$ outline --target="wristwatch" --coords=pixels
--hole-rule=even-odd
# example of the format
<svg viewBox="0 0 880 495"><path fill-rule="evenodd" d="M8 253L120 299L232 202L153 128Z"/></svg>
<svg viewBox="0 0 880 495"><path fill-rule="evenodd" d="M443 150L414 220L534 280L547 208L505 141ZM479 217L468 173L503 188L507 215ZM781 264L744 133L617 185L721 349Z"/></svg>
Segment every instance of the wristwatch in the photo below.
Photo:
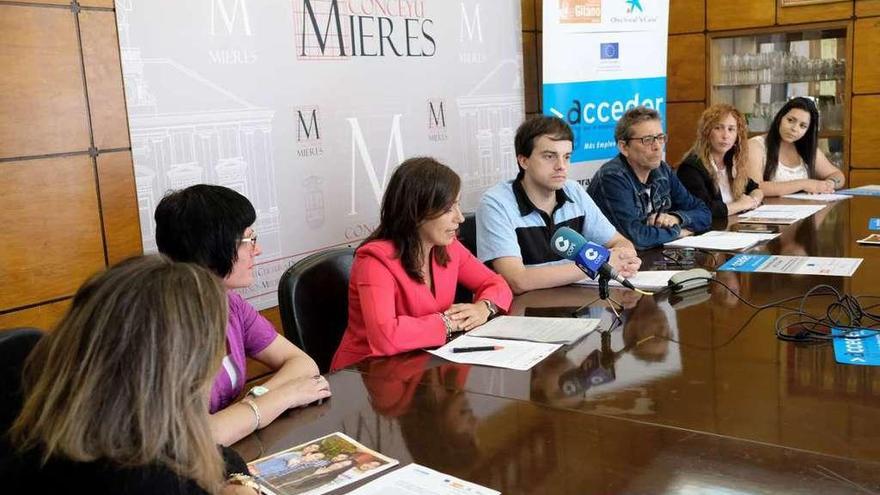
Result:
<svg viewBox="0 0 880 495"><path fill-rule="evenodd" d="M498 314L499 310L497 306L491 301L487 299L483 299L482 301L484 302L489 310L489 317L490 319Z"/></svg>
<svg viewBox="0 0 880 495"><path fill-rule="evenodd" d="M261 385L257 385L250 390L247 395L255 398L263 395L269 392L269 388Z"/></svg>

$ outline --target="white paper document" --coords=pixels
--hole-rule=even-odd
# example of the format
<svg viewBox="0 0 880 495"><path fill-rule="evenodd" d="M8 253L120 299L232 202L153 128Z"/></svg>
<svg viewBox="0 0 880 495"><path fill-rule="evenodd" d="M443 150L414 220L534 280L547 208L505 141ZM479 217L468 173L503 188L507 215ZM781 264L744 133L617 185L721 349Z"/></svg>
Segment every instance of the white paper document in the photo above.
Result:
<svg viewBox="0 0 880 495"><path fill-rule="evenodd" d="M828 193L824 194L797 193L781 196L784 198L814 201L830 202L849 199L850 195Z"/></svg>
<svg viewBox="0 0 880 495"><path fill-rule="evenodd" d="M390 494L399 495L500 495L501 492L478 485L434 470L417 464L409 464L350 492L349 495L386 495Z"/></svg>
<svg viewBox="0 0 880 495"><path fill-rule="evenodd" d="M778 233L755 233L724 231L712 231L696 236L690 236L666 243L665 246L678 247L685 247L710 250L731 251L736 251L749 248L761 242L771 240L778 236Z"/></svg>
<svg viewBox="0 0 880 495"><path fill-rule="evenodd" d="M463 335L435 350L428 350L427 352L456 363L481 365L518 370L528 370L561 347L561 345L535 342L474 337L469 335ZM488 346L498 346L502 349L494 350L457 353L453 352L453 348L487 347Z"/></svg>
<svg viewBox="0 0 880 495"><path fill-rule="evenodd" d="M635 276L627 279L637 288L644 290L657 290L667 287L669 281L672 276L682 271L680 270L659 270L655 271L640 271ZM576 283L577 285L598 286L598 280L586 278ZM611 280L609 286L615 288L619 288L623 286L616 281Z"/></svg>
<svg viewBox="0 0 880 495"><path fill-rule="evenodd" d="M600 321L599 319L513 316L500 316L469 332L469 336L503 339L523 340L535 342L566 344L574 343L596 329Z"/></svg>
<svg viewBox="0 0 880 495"><path fill-rule="evenodd" d="M758 208L747 213L743 214L738 217L740 222L745 223L791 224L797 221L808 217L824 208L824 205L763 205Z"/></svg>

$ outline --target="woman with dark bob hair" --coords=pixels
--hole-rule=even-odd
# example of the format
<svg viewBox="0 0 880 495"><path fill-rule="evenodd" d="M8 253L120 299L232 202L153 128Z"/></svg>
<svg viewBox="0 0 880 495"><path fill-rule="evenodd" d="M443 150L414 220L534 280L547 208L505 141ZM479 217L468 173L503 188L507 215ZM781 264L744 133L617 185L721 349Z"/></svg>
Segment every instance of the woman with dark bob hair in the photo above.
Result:
<svg viewBox="0 0 880 495"><path fill-rule="evenodd" d="M420 157L406 160L397 168L389 181L383 197L379 225L356 251L349 287L349 305L348 326L331 364L333 370L346 367L367 357L393 355L416 349L443 345L456 333L470 330L484 323L499 310L507 311L513 295L504 279L487 268L457 240L457 228L464 220L460 207L461 180L454 171L432 158ZM474 303L453 304L458 282L474 293Z"/></svg>
<svg viewBox="0 0 880 495"><path fill-rule="evenodd" d="M766 197L782 196L803 191L809 193L831 193L843 187L845 180L843 173L832 164L818 147L819 114L815 105L809 98L796 97L789 100L776 115L766 135L753 137L749 141L749 177L757 182Z"/></svg>
<svg viewBox="0 0 880 495"><path fill-rule="evenodd" d="M226 294L219 280L207 270L191 263L176 263L161 255L131 258L89 279L75 294L71 306L54 331L44 336L30 354L23 369L24 404L8 435L14 453L0 464L0 473L7 493L62 493L78 485L95 494L177 494L256 493L254 480L240 473L224 481L224 461L212 435L208 419L208 391L225 352ZM248 472L243 460L226 448L227 465L241 473Z"/></svg>
<svg viewBox="0 0 880 495"><path fill-rule="evenodd" d="M222 186L201 184L170 193L163 198L155 210L156 238L159 251L177 261L193 262L209 269L220 278L227 291L229 313L226 334L227 352L213 384L210 398L211 428L218 443L229 445L267 425L287 409L305 405L330 395L329 386L312 359L283 336L278 334L272 324L232 289L248 288L254 281L253 269L256 257L261 253L253 227L257 214L249 200L234 190ZM246 360L249 356L277 372L267 381L252 389L246 398L236 402L246 383Z"/></svg>

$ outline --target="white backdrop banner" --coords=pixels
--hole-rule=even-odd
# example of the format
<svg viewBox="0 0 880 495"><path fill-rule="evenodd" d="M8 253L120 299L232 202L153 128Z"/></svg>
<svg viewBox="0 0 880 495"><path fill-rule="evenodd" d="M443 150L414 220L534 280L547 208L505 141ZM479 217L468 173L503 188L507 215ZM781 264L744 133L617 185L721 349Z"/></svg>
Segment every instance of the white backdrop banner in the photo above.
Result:
<svg viewBox="0 0 880 495"><path fill-rule="evenodd" d="M570 124L575 134L572 162L578 162L580 166L572 167L571 176L577 179L591 177L601 164L617 154L613 133L616 123L625 111L641 104L659 110L665 126L668 13L669 0L544 0L543 5L543 79L542 98L543 114L559 116Z"/></svg>
<svg viewBox="0 0 880 495"><path fill-rule="evenodd" d="M249 198L257 210L256 229L263 252L256 267L257 283L243 293L260 309L276 304L279 276L300 257L332 246L358 244L377 224L380 199L392 171L405 157L431 155L454 168L463 177L462 200L465 209L474 209L482 191L499 181L517 175L512 136L524 116L520 14L520 0L117 0L116 9L144 249L155 251L153 210L165 192L197 183L215 183L233 188Z"/></svg>

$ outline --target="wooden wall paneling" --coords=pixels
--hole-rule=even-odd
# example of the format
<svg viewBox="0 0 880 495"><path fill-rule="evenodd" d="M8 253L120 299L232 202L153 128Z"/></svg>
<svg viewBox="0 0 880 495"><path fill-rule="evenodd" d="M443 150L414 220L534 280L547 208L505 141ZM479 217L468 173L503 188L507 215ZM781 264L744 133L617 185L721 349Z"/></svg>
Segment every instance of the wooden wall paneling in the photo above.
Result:
<svg viewBox="0 0 880 495"><path fill-rule="evenodd" d="M131 256L142 254L142 247L138 204L137 200L132 157L129 151L102 153L97 156L98 181L100 193L103 222L109 263L113 264Z"/></svg>
<svg viewBox="0 0 880 495"><path fill-rule="evenodd" d="M717 31L746 28L770 26L774 25L776 20L776 0L743 0L739 1L721 0L706 0L707 20L707 30L712 31Z"/></svg>
<svg viewBox="0 0 880 495"><path fill-rule="evenodd" d="M81 6L92 7L114 8L114 0L79 0L79 3Z"/></svg>
<svg viewBox="0 0 880 495"><path fill-rule="evenodd" d="M691 146L695 138L697 122L705 107L705 102L690 102L688 103L668 103L667 110L666 131L669 137L666 149L666 161L673 167L677 166L684 154Z"/></svg>
<svg viewBox="0 0 880 495"><path fill-rule="evenodd" d="M543 27L543 0L534 0L535 4L535 19L536 27L538 31L542 31ZM550 1L554 0L547 0Z"/></svg>
<svg viewBox="0 0 880 495"><path fill-rule="evenodd" d="M115 17L114 12L84 10L79 14L80 28L83 50L83 58L87 83L93 133L95 146L99 149L126 148L130 145L125 106L123 84L120 61L120 55Z"/></svg>
<svg viewBox="0 0 880 495"><path fill-rule="evenodd" d="M668 41L667 82L667 98L668 102L697 101L706 99L706 39L704 34L670 35Z"/></svg>
<svg viewBox="0 0 880 495"><path fill-rule="evenodd" d="M535 0L521 0L521 29L524 31L537 29L535 9Z"/></svg>
<svg viewBox="0 0 880 495"><path fill-rule="evenodd" d="M880 95L871 95L867 96L853 96L852 101L850 168L880 169L880 156L877 151L880 140L880 128L877 124L877 115L880 115Z"/></svg>
<svg viewBox="0 0 880 495"><path fill-rule="evenodd" d="M880 0L855 0L855 14L857 17L880 16Z"/></svg>
<svg viewBox="0 0 880 495"><path fill-rule="evenodd" d="M853 86L853 93L880 93L880 51L878 47L880 43L880 17L856 19L853 37L853 65L852 70Z"/></svg>
<svg viewBox="0 0 880 495"><path fill-rule="evenodd" d="M72 0L16 0L17 3L46 4L57 5L70 5Z"/></svg>
<svg viewBox="0 0 880 495"><path fill-rule="evenodd" d="M65 299L57 302L41 305L18 311L7 313L0 315L0 333L5 330L17 327L31 327L38 328L45 331L52 331L64 315L71 303L71 299Z"/></svg>
<svg viewBox="0 0 880 495"><path fill-rule="evenodd" d="M0 158L39 155L88 149L90 144L80 58L73 13L67 9L14 5L0 5L0 111Z"/></svg>
<svg viewBox="0 0 880 495"><path fill-rule="evenodd" d="M677 34L703 32L705 28L705 0L670 0L669 9L669 34Z"/></svg>
<svg viewBox="0 0 880 495"><path fill-rule="evenodd" d="M537 37L536 33L522 32L523 56L523 70L524 86L525 108L526 113L540 112L539 99L538 95L540 91L538 83L538 73L541 69L538 59L537 50Z"/></svg>
<svg viewBox="0 0 880 495"><path fill-rule="evenodd" d="M879 163L876 169L866 169L850 170L847 187L856 187L866 185L875 185L880 184L880 165Z"/></svg>
<svg viewBox="0 0 880 495"><path fill-rule="evenodd" d="M783 7L777 2L777 22L780 24L794 24L815 22L846 19L850 19L853 14L853 1L838 2L812 5L804 5L793 7Z"/></svg>
<svg viewBox="0 0 880 495"><path fill-rule="evenodd" d="M3 194L0 194L0 223L3 227L3 241L0 245L0 281L0 311L71 295L87 277L106 266L100 225L95 177L91 158L87 154L67 157L42 159L0 163L0 175L4 180Z"/></svg>

